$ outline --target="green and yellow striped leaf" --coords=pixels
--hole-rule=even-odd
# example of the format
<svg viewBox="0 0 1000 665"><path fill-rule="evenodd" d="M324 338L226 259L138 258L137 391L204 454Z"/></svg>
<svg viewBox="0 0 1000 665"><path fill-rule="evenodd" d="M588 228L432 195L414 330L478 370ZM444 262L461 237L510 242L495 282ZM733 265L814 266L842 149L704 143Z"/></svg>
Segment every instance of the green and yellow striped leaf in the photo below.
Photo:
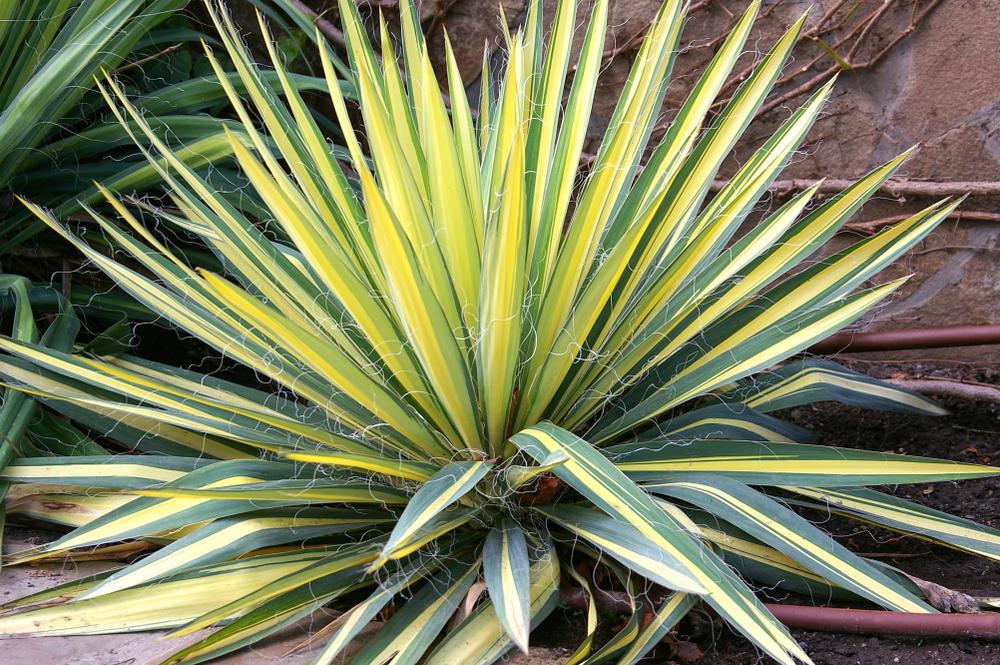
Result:
<svg viewBox="0 0 1000 665"><path fill-rule="evenodd" d="M513 641L498 620L496 614L489 601L484 601L452 631L448 633L424 661L428 665L453 665L457 663L491 663L515 646ZM529 575L531 626L535 627L551 613L558 603L560 571L559 559L553 547L543 551L531 565Z"/></svg>
<svg viewBox="0 0 1000 665"><path fill-rule="evenodd" d="M761 542L740 529L710 513L688 507L685 512L693 522L698 533L710 543L724 561L738 571L744 577L765 588L772 588L781 592L790 592L809 598L818 603L826 603L832 600L854 601L860 598L839 588L781 552Z"/></svg>
<svg viewBox="0 0 1000 665"><path fill-rule="evenodd" d="M922 613L933 612L932 608L879 570L779 502L733 479L693 474L677 474L676 480L656 484L654 492L694 505L731 523L739 524L744 531L775 548L832 583L894 611Z"/></svg>
<svg viewBox="0 0 1000 665"><path fill-rule="evenodd" d="M866 408L926 415L943 415L947 412L928 398L913 391L888 384L847 369L829 361L809 359L792 363L772 372L762 373L754 377L753 383L741 387L733 396L757 411L768 412L823 401L834 401Z"/></svg>
<svg viewBox="0 0 1000 665"><path fill-rule="evenodd" d="M644 626L625 652L621 654L618 661L619 665L633 665L642 659L645 655L659 644L667 634L688 612L694 605L697 597L689 594L677 592L662 600L649 623Z"/></svg>
<svg viewBox="0 0 1000 665"><path fill-rule="evenodd" d="M559 386L559 381L570 369L574 355L571 350L582 346L594 333L595 326L612 299L634 305L628 314L633 321L642 321L650 310L643 299L634 302L641 279L652 270L666 286L645 285L647 300L665 302L682 277L690 277L700 263L718 252L719 247L737 227L740 216L732 208L739 210L759 196L768 181L767 171L751 177L742 172L731 183L731 189L739 182L761 180L742 197L730 197L730 188L716 196L716 203L734 198L728 209L720 203L706 212L707 219L716 220L705 229L691 230L697 239L689 242L682 253L664 270L658 263L665 262L701 201L715 172L763 98L795 42L804 17L783 38L736 94L716 124L710 128L653 206L616 239L608 238L608 257L600 263L593 278L578 297L573 314L555 342L541 376L544 383ZM799 125L791 140L792 146L767 146L766 154L779 156L763 162L771 167L769 173L773 179L810 124L808 120ZM750 8L719 53L731 55L742 30L752 18L755 7ZM706 83L711 89L715 66L727 67L721 62L709 66ZM615 320L618 312L612 311L605 321L605 326ZM817 112L820 103L813 103Z"/></svg>
<svg viewBox="0 0 1000 665"><path fill-rule="evenodd" d="M643 536L639 530L607 515L578 505L539 507L535 510L561 526L572 534L589 542L597 549L647 578L669 588L681 589L695 593L702 593L704 589L691 574L686 571L682 562Z"/></svg>
<svg viewBox="0 0 1000 665"><path fill-rule="evenodd" d="M466 562L452 562L430 577L414 595L404 603L361 649L350 662L354 665L391 662L395 665L415 665L435 640L464 598L478 576L480 565L478 560L470 564Z"/></svg>
<svg viewBox="0 0 1000 665"><path fill-rule="evenodd" d="M38 486L26 485L27 493L10 492L5 508L10 515L16 515L24 518L73 528L82 527L136 499L134 496L115 494L98 494L70 493L66 491L50 491L57 488L45 485ZM20 552L7 559L24 560Z"/></svg>
<svg viewBox="0 0 1000 665"><path fill-rule="evenodd" d="M284 453L283 457L295 461L353 469L421 482L427 481L435 474L438 469L434 464L403 459L394 459L386 455L380 455L360 453L330 452L318 450L309 452L292 452Z"/></svg>
<svg viewBox="0 0 1000 665"><path fill-rule="evenodd" d="M236 558L252 551L293 542L304 542L323 536L370 528L392 522L392 515L386 512L373 510L316 508L297 508L260 511L219 518L189 533L151 554L127 569L116 574L88 592L85 597L102 595L165 577L187 569Z"/></svg>
<svg viewBox="0 0 1000 665"><path fill-rule="evenodd" d="M100 456L80 456L29 458L13 460L0 474L0 478L18 483L56 484L63 485L126 490L145 488L177 480L189 472L206 465L208 462L189 457L178 457L143 455L104 455Z"/></svg>
<svg viewBox="0 0 1000 665"><path fill-rule="evenodd" d="M220 628L211 634L172 654L158 665L171 665L188 662L206 662L255 643L283 629L294 622L314 612L344 594L360 586L361 572L357 569L350 569L329 575L267 601Z"/></svg>
<svg viewBox="0 0 1000 665"><path fill-rule="evenodd" d="M169 499L196 500L201 504L212 502L225 504L237 501L245 502L270 501L305 504L338 502L401 505L409 502L410 493L392 486L359 479L287 479L259 482L248 482L253 479L245 478L240 482L218 487L168 487L132 490L132 492L141 496Z"/></svg>
<svg viewBox="0 0 1000 665"><path fill-rule="evenodd" d="M326 577L346 572L349 578L360 581L364 576L363 566L374 559L378 553L378 548L385 538L379 538L373 540L335 547L322 558L314 561L306 568L300 569L262 585L255 586L252 592L240 595L226 603L214 603L209 611L201 613L170 633L172 637L187 635L230 618L242 615L266 602Z"/></svg>
<svg viewBox="0 0 1000 665"><path fill-rule="evenodd" d="M587 616L585 637L574 652L566 660L565 665L578 665L586 660L592 651L594 641L596 634L598 623L597 603L589 580L572 566L568 566L566 572L579 586L587 595Z"/></svg>
<svg viewBox="0 0 1000 665"><path fill-rule="evenodd" d="M758 317L700 355L692 362L682 364L666 383L658 387L650 397L643 396L648 386L640 385L632 389L632 401L626 396L626 412L616 418L606 418L593 427L589 435L598 442L605 441L694 397L706 393L772 365L776 361L796 353L856 320L877 303L887 297L905 282L905 278L845 298L804 313L797 312L784 321L771 317L780 316L778 307L767 308L767 316ZM741 361L734 363L731 354L737 345L740 349ZM785 325L773 325L780 321Z"/></svg>
<svg viewBox="0 0 1000 665"><path fill-rule="evenodd" d="M782 489L809 500L805 501L790 500L819 510L836 512L879 525L886 528L924 538L940 544L992 559L1000 559L1000 531L987 526L875 490L864 488L818 488L781 486Z"/></svg>
<svg viewBox="0 0 1000 665"><path fill-rule="evenodd" d="M408 541L405 545L397 547L388 555L387 560L393 560L408 556L412 554L426 545L433 544L435 548L440 545L441 537L457 530L461 527L479 518L482 508L478 507L454 506L443 511L419 528Z"/></svg>
<svg viewBox="0 0 1000 665"><path fill-rule="evenodd" d="M550 424L543 424L518 433L511 438L517 446L539 461L558 449L566 452L570 459L553 471L557 476L611 516L637 529L642 536L680 561L688 574L702 587L703 598L739 630L776 660L791 665L794 658L807 659L806 655L782 625L778 623L743 584L733 576L672 517L656 504L654 500L597 450L581 438Z"/></svg>
<svg viewBox="0 0 1000 665"><path fill-rule="evenodd" d="M524 464L510 465L504 472L505 480L512 489L516 489L531 482L539 476L549 472L553 469L567 460L568 456L560 452L551 455L542 462L536 465L522 465Z"/></svg>
<svg viewBox="0 0 1000 665"><path fill-rule="evenodd" d="M95 586L121 568L125 564L119 564L101 572L84 576L43 589L30 594L13 599L0 605L0 610L6 614L14 610L22 610L31 606L69 601L79 596Z"/></svg>
<svg viewBox="0 0 1000 665"><path fill-rule="evenodd" d="M102 596L32 609L0 617L0 634L60 635L97 634L154 630L179 626L205 612L244 596L247 589L266 585L313 566L327 557L328 552L304 550L295 552L266 555L189 570L171 578ZM154 603L149 602L153 595L158 600Z"/></svg>
<svg viewBox="0 0 1000 665"><path fill-rule="evenodd" d="M403 512L399 517L378 559L372 566L373 570L391 558L401 550L409 546L421 533L421 529L429 524L451 505L460 501L469 502L465 497L488 472L491 464L481 461L464 461L452 463L442 468L409 499Z"/></svg>
<svg viewBox="0 0 1000 665"><path fill-rule="evenodd" d="M684 442L667 441L654 444L649 441L610 447L603 450L619 469L635 480L648 484L671 481L670 475L678 472L709 473L734 479L750 485L781 485L790 484L825 487L931 482L995 476L1000 470L994 467L913 456L808 444L738 440L734 441L703 439Z"/></svg>
<svg viewBox="0 0 1000 665"><path fill-rule="evenodd" d="M501 624L522 653L528 651L528 637L530 629L530 588L529 571L530 565L527 542L523 531L512 520L504 520L501 524L492 528L486 538L483 553L483 572L489 596Z"/></svg>
<svg viewBox="0 0 1000 665"><path fill-rule="evenodd" d="M673 417L639 434L637 438L644 441L669 440L681 443L695 439L759 440L765 441L810 443L816 437L813 433L803 428L758 411L742 403L727 401L697 408Z"/></svg>
<svg viewBox="0 0 1000 665"><path fill-rule="evenodd" d="M440 565L435 560L425 560L402 567L390 576L388 580L380 584L378 590L367 599L353 607L336 620L337 628L333 635L314 660L312 665L330 665L337 657L383 608L399 593L424 577Z"/></svg>
<svg viewBox="0 0 1000 665"><path fill-rule="evenodd" d="M616 658L633 644L639 635L646 613L646 605L638 591L636 581L627 570L614 564L605 563L624 588L630 605L629 618L617 631L614 635L588 658L583 662L588 664L605 662Z"/></svg>
<svg viewBox="0 0 1000 665"><path fill-rule="evenodd" d="M140 537L182 527L196 522L255 510L262 507L243 500L211 501L203 499L130 497L124 504L87 523L74 531L45 546L44 551L52 552ZM280 477L288 473L288 467L279 463L260 461L215 462L199 468L168 484L179 492L185 487L219 487L260 482L270 477ZM295 502L286 499L272 504L276 506Z"/></svg>

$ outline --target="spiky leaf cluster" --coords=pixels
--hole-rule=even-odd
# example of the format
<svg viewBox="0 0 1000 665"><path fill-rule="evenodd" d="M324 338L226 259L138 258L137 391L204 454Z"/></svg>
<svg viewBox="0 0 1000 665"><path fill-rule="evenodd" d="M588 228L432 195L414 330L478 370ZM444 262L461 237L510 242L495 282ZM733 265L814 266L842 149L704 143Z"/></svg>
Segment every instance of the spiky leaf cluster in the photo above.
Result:
<svg viewBox="0 0 1000 665"><path fill-rule="evenodd" d="M779 663L809 658L751 591L747 581L821 595L842 594L904 612L934 611L898 573L849 551L788 505L826 508L993 558L1000 558L1000 533L882 494L868 486L986 476L996 468L810 444L807 433L768 414L775 409L832 398L918 414L941 413L925 398L823 362L780 363L861 316L902 282L855 290L935 227L956 205L941 202L876 235L798 270L899 167L905 156L892 160L820 205L811 188L737 233L803 140L830 93L832 81L795 110L717 193L709 185L779 76L803 27L805 16L782 36L716 116L712 105L745 46L759 3L743 14L663 135L650 144L681 37L683 2L668 0L650 25L597 154L584 171L580 165L604 48L608 2L597 0L574 58L576 3L563 0L546 32L540 2L532 3L523 30L508 36L503 71L485 71L475 115L448 48L445 100L411 3L402 3L400 54L383 23L377 53L352 2L340 2L349 59L358 93L359 116L343 100L329 49L321 49L333 105L351 159L339 162L275 54L276 83L256 69L224 12L213 15L246 94L219 76L243 127L228 143L268 218L250 219L167 147L113 80L102 85L108 102L172 190L173 206L161 219L205 242L227 269L221 274L189 265L109 191L116 218L90 214L124 256L116 259L94 249L37 205L33 211L151 310L282 388L272 393L136 358L65 353L6 338L0 369L18 387L85 423L117 423L147 455L18 460L4 474L12 481L86 487L80 504L93 510L71 533L20 560L131 539L157 539L164 547L105 578L78 584L65 606L30 608L0 618L0 631L42 634L171 628L176 636L221 623L224 627L178 652L169 662L199 662L253 642L339 598L354 603L333 627L318 662L329 663L389 602L406 600L355 657L354 663L490 663L514 645L527 648L530 630L556 606L561 583L595 589L581 562L600 562L633 600L632 618L609 642L593 649L596 614L591 602L586 639L569 662L637 662L699 598ZM641 597L650 583L673 591L644 626ZM488 595L452 623L481 578Z"/></svg>

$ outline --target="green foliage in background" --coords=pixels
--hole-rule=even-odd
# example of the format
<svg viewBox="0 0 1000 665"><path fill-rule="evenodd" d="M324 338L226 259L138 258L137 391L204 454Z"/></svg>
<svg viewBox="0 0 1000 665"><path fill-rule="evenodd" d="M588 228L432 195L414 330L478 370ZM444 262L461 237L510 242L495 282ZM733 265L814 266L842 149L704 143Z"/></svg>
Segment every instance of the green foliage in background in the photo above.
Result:
<svg viewBox="0 0 1000 665"><path fill-rule="evenodd" d="M231 168L205 168L231 159L232 152L218 115L226 112L226 97L206 59L200 57L198 40L207 39L182 12L189 0L0 0L0 197L0 254L8 253L46 228L13 199L16 194L54 209L61 219L78 212L83 204L94 204L103 199L93 180L122 193L150 190L163 183L157 171L134 146L127 127L117 122L95 88L95 79L109 73L118 76L151 129L176 148L177 157L210 176L217 189L234 193L242 183ZM300 89L323 89L321 79L296 75L292 78ZM303 20L284 0L261 2L292 13L292 19ZM231 123L231 130L242 135L239 123Z"/></svg>

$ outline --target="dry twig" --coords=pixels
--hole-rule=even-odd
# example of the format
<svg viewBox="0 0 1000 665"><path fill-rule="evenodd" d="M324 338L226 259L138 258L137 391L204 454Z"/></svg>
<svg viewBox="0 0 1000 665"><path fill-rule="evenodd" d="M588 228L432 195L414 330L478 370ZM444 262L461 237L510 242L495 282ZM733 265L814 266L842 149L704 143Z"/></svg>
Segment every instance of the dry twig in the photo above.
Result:
<svg viewBox="0 0 1000 665"><path fill-rule="evenodd" d="M846 55L842 58L843 62L834 64L792 89L768 101L760 107L757 115L762 115L798 97L811 92L822 85L838 72L844 70L855 72L872 68L884 59L900 42L917 29L919 25L939 4L940 0L933 0L918 14L912 13L908 25L894 36L883 48L865 60L857 60L858 53L878 23L894 4L894 0L884 0L881 6L858 24L844 37L839 40L830 48L835 53L853 39ZM816 57L793 73L779 80L777 85L786 85L810 71L828 52L824 48L824 53ZM818 35L812 35L810 39L818 41Z"/></svg>
<svg viewBox="0 0 1000 665"><path fill-rule="evenodd" d="M918 379L914 378L906 378L904 379L887 379L886 382L894 385L916 391L974 401L985 401L1000 404L1000 387L982 383L933 378Z"/></svg>
<svg viewBox="0 0 1000 665"><path fill-rule="evenodd" d="M163 50L140 59L123 65L112 71L111 75L117 75L129 70L136 68L174 52L181 48L182 44L174 44L163 49Z"/></svg>
<svg viewBox="0 0 1000 665"><path fill-rule="evenodd" d="M887 181L878 191L904 201L907 196L940 198L944 197L968 195L976 197L981 196L1000 196L1000 181L953 181L949 182L914 180L906 178L895 178ZM813 179L799 179L775 180L768 189L781 195L797 192L818 184L820 193L838 193L855 183L852 179L836 178L828 178L821 181ZM730 182L725 179L716 179L710 187L713 192L720 190Z"/></svg>
<svg viewBox="0 0 1000 665"><path fill-rule="evenodd" d="M870 235L884 228L895 224L909 218L910 214L899 214L866 221L845 224L841 231L853 232L865 235ZM955 210L948 216L959 222L965 221L986 222L1000 222L1000 213L994 213L982 211L975 211Z"/></svg>
<svg viewBox="0 0 1000 665"><path fill-rule="evenodd" d="M300 0L289 0L290 4L298 10L309 16L313 21L316 27L329 39L340 46L346 46L346 41L344 33L330 21L324 18L315 11L307 6Z"/></svg>

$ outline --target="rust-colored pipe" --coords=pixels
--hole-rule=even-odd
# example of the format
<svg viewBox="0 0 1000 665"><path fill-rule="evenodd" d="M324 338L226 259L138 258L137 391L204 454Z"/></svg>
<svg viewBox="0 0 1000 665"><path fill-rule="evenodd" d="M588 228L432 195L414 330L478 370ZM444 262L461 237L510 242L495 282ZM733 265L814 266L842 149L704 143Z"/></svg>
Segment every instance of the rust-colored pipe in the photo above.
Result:
<svg viewBox="0 0 1000 665"><path fill-rule="evenodd" d="M819 342L808 349L809 353L822 354L849 353L871 351L886 351L1000 344L1000 325L982 325L919 329L905 329L877 332L843 332L835 334Z"/></svg>
<svg viewBox="0 0 1000 665"><path fill-rule="evenodd" d="M899 612L880 610L851 609L775 604L765 605L778 620L790 628L825 632L866 634L871 635L913 635L923 637L954 638L970 638L996 640L1000 639L1000 612L985 612L974 614L952 614L946 613L930 614Z"/></svg>
<svg viewBox="0 0 1000 665"><path fill-rule="evenodd" d="M908 635L943 638L967 638L1000 640L1000 612L986 612L975 614L927 614L896 612L881 610L849 609L777 604L765 604L775 617L789 628L823 632L880 635ZM624 592L597 590L597 604L619 612L628 612L632 608L628 597ZM560 591L561 598L567 605L586 609L589 595L581 588L565 588Z"/></svg>

